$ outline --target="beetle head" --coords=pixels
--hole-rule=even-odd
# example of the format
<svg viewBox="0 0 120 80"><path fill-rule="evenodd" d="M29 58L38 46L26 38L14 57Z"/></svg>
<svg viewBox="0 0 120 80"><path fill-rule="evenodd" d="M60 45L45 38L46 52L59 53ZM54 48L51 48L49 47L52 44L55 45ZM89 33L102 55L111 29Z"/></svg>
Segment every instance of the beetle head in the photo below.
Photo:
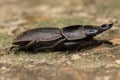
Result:
<svg viewBox="0 0 120 80"><path fill-rule="evenodd" d="M105 24L101 25L99 32L100 33L111 28L113 24L113 23L109 24Z"/></svg>
<svg viewBox="0 0 120 80"><path fill-rule="evenodd" d="M84 27L84 31L87 36L91 36L92 37L105 31L111 28L113 24L113 23L109 24L104 24L98 27L92 26L87 25L87 26Z"/></svg>

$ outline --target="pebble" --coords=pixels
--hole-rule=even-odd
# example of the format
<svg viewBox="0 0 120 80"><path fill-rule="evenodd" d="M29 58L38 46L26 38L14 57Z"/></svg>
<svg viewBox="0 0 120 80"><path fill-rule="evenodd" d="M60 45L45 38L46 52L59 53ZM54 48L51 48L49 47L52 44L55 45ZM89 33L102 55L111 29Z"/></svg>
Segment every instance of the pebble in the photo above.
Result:
<svg viewBox="0 0 120 80"><path fill-rule="evenodd" d="M76 55L72 55L71 58L73 60L79 59L80 57L77 53Z"/></svg>
<svg viewBox="0 0 120 80"><path fill-rule="evenodd" d="M116 60L114 61L118 64L120 64L120 60Z"/></svg>

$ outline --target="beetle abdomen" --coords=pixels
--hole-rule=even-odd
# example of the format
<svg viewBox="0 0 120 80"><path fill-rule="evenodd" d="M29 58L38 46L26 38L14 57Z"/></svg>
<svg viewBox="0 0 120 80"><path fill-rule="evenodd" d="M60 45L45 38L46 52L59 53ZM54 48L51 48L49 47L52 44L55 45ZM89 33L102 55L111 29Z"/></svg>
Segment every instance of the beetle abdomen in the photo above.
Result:
<svg viewBox="0 0 120 80"><path fill-rule="evenodd" d="M58 39L62 37L62 36L59 29L57 28L35 28L37 29L32 29L24 32L19 35L14 41L13 43L14 45L14 42L29 41L35 41L33 40L42 41L50 41Z"/></svg>

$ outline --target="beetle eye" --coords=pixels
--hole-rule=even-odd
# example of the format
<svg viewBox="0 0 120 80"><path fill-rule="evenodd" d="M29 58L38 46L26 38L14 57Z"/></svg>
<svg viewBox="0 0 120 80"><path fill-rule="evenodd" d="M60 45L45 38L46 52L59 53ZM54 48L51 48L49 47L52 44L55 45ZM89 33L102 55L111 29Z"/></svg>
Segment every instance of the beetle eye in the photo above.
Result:
<svg viewBox="0 0 120 80"><path fill-rule="evenodd" d="M94 31L92 30L90 30L89 33L94 33Z"/></svg>

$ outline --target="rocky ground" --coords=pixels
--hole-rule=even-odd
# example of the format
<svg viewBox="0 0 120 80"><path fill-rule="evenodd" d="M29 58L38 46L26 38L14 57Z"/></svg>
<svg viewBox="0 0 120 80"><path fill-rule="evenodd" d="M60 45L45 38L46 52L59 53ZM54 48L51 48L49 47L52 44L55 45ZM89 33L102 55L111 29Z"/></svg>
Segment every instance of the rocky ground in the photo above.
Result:
<svg viewBox="0 0 120 80"><path fill-rule="evenodd" d="M105 0L107 1L101 0L83 0L63 0L65 1L57 0L23 0L0 0L0 80L119 80L120 78L120 9L119 11L120 5L120 0ZM113 43L113 45L108 45L104 44L100 46L92 48L93 49L82 50L79 52L73 51L75 52L64 51L66 52L39 52L35 54L36 53L28 52L22 52L21 51L19 55L14 54L13 52L9 52L9 49L11 45L12 41L17 35L26 30L38 27L60 27L60 28L65 26L79 24L84 24L82 25L89 24L100 25L105 23L109 23L112 22L116 22L112 28L108 31L104 32L104 33L97 36L96 37L97 39L102 40L107 40Z"/></svg>

